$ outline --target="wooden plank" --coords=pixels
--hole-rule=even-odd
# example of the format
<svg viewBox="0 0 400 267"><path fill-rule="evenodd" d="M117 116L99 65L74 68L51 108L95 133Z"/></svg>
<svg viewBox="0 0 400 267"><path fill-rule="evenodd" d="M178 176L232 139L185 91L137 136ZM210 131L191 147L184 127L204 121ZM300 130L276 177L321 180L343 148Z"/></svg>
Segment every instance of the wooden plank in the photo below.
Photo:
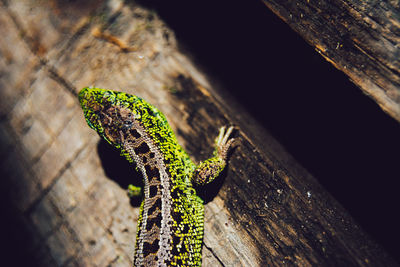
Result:
<svg viewBox="0 0 400 267"><path fill-rule="evenodd" d="M290 1L279 1L263 0L264 4L269 8L305 39L311 45L327 60L344 73L369 96L377 102L381 108L398 121L400 121L400 62L399 58L400 52L400 7L398 1L380 1L376 0L364 1L344 1L340 0L330 1L314 1L310 0Z"/></svg>
<svg viewBox="0 0 400 267"><path fill-rule="evenodd" d="M20 228L11 232L16 248L23 243L28 257L9 257L11 262L42 266L130 266L133 254L138 208L130 203L125 191L126 185L135 179L133 169L112 149L101 142L94 132L87 127L75 96L81 87L91 85L134 93L146 99L161 109L168 119L180 142L197 162L210 156L218 127L234 123L238 129L236 134L240 144L232 153L228 169L219 180L201 191L207 202L203 258L203 266L357 265L394 265L392 259L360 229L346 211L266 132L233 101L217 92L188 58L178 50L174 34L155 14L133 3L115 0L105 1L90 1L83 5L23 0L10 2L2 1L0 7L3 39L0 43L1 61L0 91L2 104L0 125L1 151L1 172L6 174L4 198L9 198L10 221L17 221ZM21 57L14 49L25 53ZM15 73L24 73L23 78Z"/></svg>

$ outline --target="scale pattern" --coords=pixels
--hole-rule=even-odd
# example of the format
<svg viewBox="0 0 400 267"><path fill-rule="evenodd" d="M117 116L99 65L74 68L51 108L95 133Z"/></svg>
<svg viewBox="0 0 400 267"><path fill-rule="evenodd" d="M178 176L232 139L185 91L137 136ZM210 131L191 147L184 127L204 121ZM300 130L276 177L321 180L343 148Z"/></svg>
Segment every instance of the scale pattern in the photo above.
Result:
<svg viewBox="0 0 400 267"><path fill-rule="evenodd" d="M78 96L88 125L110 144L117 148L128 161L136 164L137 169L142 173L144 181L143 199L140 209L133 266L201 266L201 252L203 235L204 213L203 200L196 193L192 183L200 185L206 184L216 178L225 166L227 152L233 140L228 138L233 128L225 132L225 128L221 129L213 157L196 166L179 144L164 115L156 108L139 97L120 92L89 87L82 89Z"/></svg>

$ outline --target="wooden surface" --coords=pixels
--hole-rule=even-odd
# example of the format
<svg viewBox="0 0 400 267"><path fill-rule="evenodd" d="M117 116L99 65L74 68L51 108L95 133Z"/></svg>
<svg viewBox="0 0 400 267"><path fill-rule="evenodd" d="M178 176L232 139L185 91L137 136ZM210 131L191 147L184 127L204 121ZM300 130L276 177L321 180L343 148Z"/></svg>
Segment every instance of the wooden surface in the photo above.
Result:
<svg viewBox="0 0 400 267"><path fill-rule="evenodd" d="M363 1L345 1L341 0L329 1L325 0L319 1L306 0L294 1L284 1L262 0L266 5L309 43L324 57L337 68L342 71L358 86L368 95L378 103L380 107L400 123L400 5L399 1L381 1L377 0Z"/></svg>
<svg viewBox="0 0 400 267"><path fill-rule="evenodd" d="M51 2L22 1L0 1L0 71L0 138L1 174L8 178L2 186L2 197L8 197L8 220L19 230L11 232L17 251L25 247L28 256L11 257L10 261L39 266L130 266L133 254L138 208L128 200L125 189L132 172L129 166L86 125L76 97L80 88L90 85L134 93L154 104L166 115L180 142L197 162L210 156L214 139L220 126L234 123L238 129L236 134L240 144L232 153L228 169L220 179L200 192L206 198L203 266L280 266L285 265L388 266L395 265L391 258L363 232L338 203L261 128L235 103L221 97L185 55L178 51L173 32L153 13L135 4L114 0L66 4Z"/></svg>

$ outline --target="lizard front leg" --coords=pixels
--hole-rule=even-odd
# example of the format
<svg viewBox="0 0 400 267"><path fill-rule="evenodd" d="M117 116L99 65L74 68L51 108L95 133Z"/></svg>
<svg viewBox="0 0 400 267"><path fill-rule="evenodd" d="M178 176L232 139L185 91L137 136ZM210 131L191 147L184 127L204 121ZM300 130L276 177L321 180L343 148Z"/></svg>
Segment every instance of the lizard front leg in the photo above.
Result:
<svg viewBox="0 0 400 267"><path fill-rule="evenodd" d="M216 140L216 147L213 154L213 157L206 160L198 165L194 173L192 178L192 182L197 185L204 185L209 183L215 179L221 172L225 168L227 159L228 152L231 146L235 139L233 138L229 138L234 128L233 125L227 129L225 127L221 127L218 136Z"/></svg>
<svg viewBox="0 0 400 267"><path fill-rule="evenodd" d="M140 197L142 193L142 189L141 187L130 184L128 186L127 192L129 197Z"/></svg>

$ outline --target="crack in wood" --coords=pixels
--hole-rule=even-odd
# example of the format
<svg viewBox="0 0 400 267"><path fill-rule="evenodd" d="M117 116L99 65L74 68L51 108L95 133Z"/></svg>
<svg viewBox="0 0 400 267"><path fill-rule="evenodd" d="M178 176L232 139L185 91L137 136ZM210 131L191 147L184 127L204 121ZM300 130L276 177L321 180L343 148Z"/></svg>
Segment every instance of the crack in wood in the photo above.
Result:
<svg viewBox="0 0 400 267"><path fill-rule="evenodd" d="M215 258L221 265L221 266L225 267L225 265L221 260L214 252L211 248L212 247L207 246L205 242L203 242L204 247L208 249Z"/></svg>

